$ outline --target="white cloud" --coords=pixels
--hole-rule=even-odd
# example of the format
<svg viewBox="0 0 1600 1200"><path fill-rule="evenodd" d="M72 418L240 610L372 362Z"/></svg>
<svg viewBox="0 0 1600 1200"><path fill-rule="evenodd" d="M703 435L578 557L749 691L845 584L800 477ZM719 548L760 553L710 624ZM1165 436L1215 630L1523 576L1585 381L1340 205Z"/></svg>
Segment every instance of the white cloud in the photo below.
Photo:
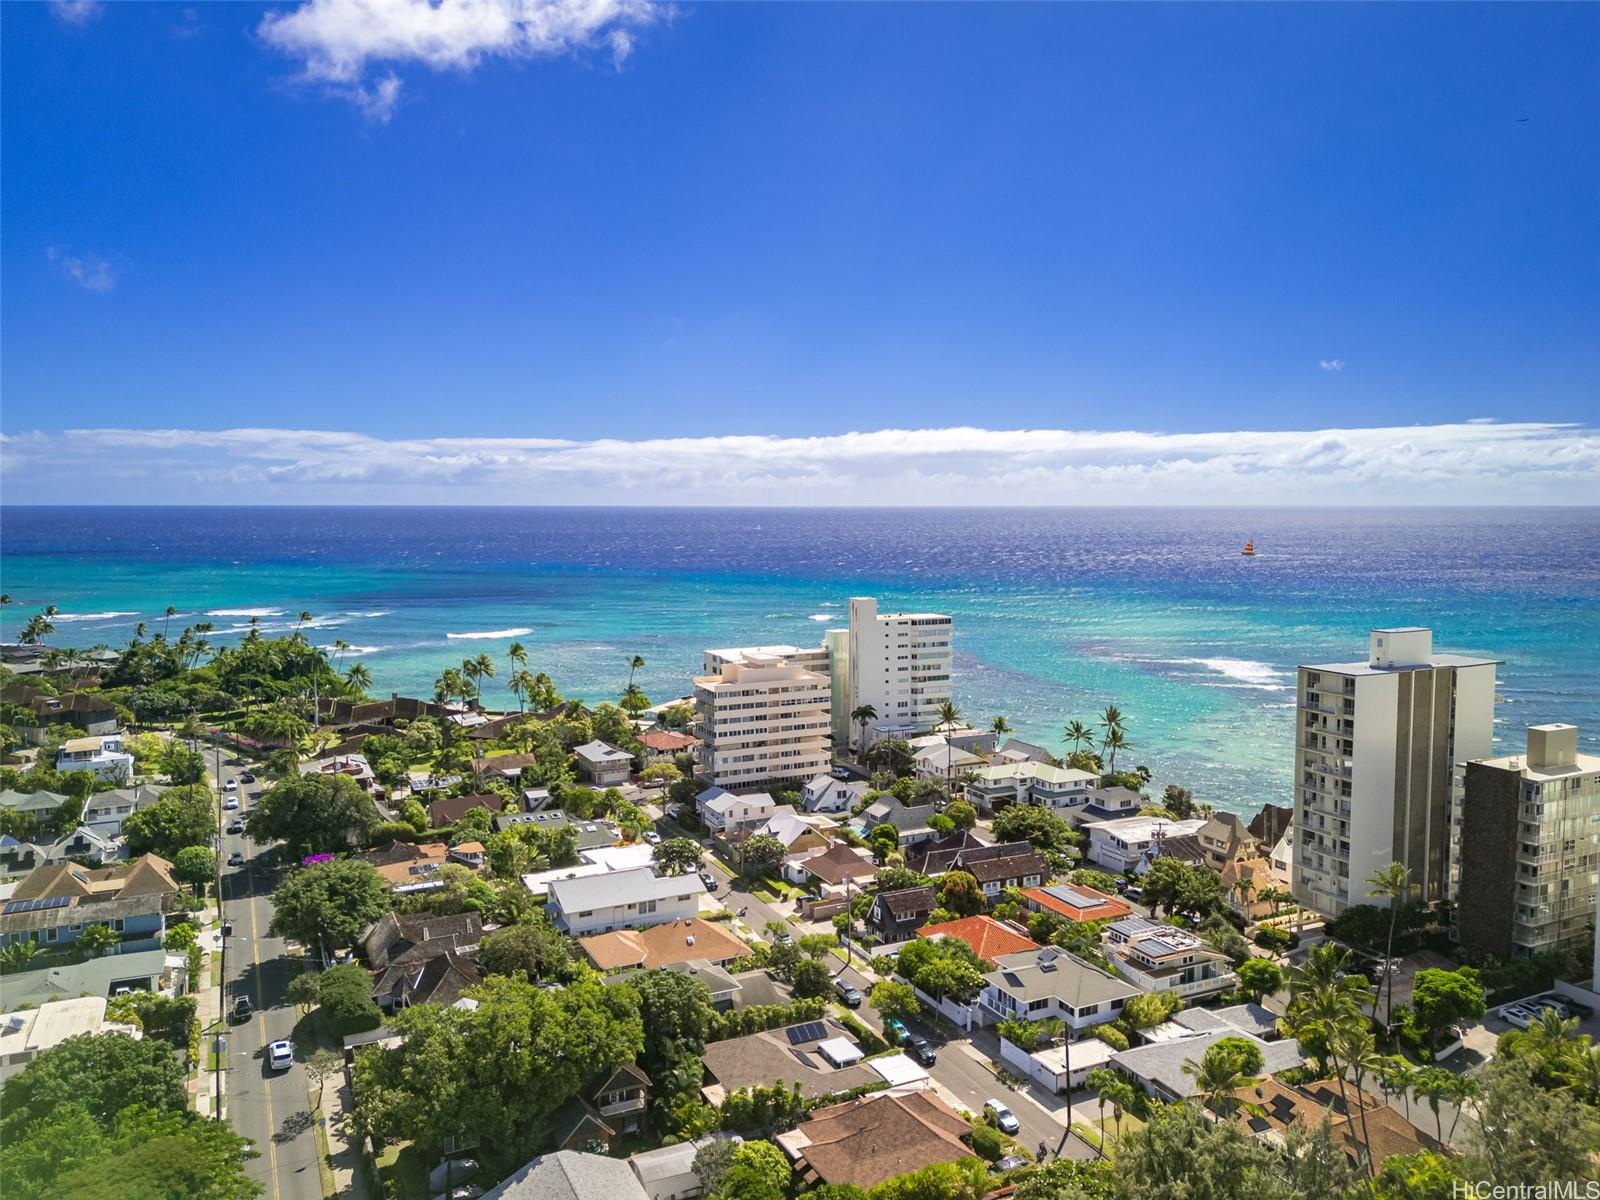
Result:
<svg viewBox="0 0 1600 1200"><path fill-rule="evenodd" d="M1492 424L1466 423L1390 428L1180 433L959 428L857 432L812 437L722 436L630 440L478 437L384 438L350 432L274 429L182 430L95 429L15 434L0 444L10 498L25 500L349 503L634 503L820 505L923 504L1082 505L1102 504L1317 503L1600 503L1600 431L1582 426L1532 422Z"/></svg>
<svg viewBox="0 0 1600 1200"><path fill-rule="evenodd" d="M376 86L367 82L369 67L421 64L435 70L472 71L485 57L534 58L603 49L617 67L632 54L636 30L660 20L668 10L660 0L307 0L291 10L268 12L257 29L264 41L301 62L304 78L354 102L371 120L388 121L401 89L401 79L392 69Z"/></svg>
<svg viewBox="0 0 1600 1200"><path fill-rule="evenodd" d="M118 277L117 270L109 261L94 254L73 254L60 247L52 246L46 251L50 261L56 264L70 278L86 290L101 293L110 292L116 285Z"/></svg>
<svg viewBox="0 0 1600 1200"><path fill-rule="evenodd" d="M80 28L87 26L99 17L104 10L105 6L102 0L50 0L50 8L54 16L64 24Z"/></svg>
<svg viewBox="0 0 1600 1200"><path fill-rule="evenodd" d="M1342 372L1345 367L1345 363L1342 359L1335 358L1320 360L1318 364L1320 369L1325 372L1336 373Z"/></svg>

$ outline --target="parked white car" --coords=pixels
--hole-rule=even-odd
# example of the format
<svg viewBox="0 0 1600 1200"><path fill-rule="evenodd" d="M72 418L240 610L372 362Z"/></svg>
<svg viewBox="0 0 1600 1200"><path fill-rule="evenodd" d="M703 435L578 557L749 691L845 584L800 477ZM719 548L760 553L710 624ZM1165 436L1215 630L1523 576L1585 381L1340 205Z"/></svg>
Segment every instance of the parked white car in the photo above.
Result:
<svg viewBox="0 0 1600 1200"><path fill-rule="evenodd" d="M1019 1122L1008 1106L998 1099L991 1098L984 1102L984 1113L987 1118L992 1118L994 1123L1002 1132L1012 1135L1018 1134L1020 1130Z"/></svg>
<svg viewBox="0 0 1600 1200"><path fill-rule="evenodd" d="M269 1043L268 1050L268 1056L269 1066L274 1070L288 1070L293 1064L293 1049L291 1043L285 1039Z"/></svg>
<svg viewBox="0 0 1600 1200"><path fill-rule="evenodd" d="M1526 1030L1538 1015L1534 1010L1522 1004L1513 1004L1503 1007L1500 1011L1500 1017L1516 1028Z"/></svg>

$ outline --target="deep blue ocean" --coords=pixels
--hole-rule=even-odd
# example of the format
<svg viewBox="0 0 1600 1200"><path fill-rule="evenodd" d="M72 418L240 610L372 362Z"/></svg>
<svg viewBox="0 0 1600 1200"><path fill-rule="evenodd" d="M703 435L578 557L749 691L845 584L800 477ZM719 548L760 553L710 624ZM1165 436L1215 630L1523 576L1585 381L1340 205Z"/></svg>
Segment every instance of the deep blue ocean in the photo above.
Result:
<svg viewBox="0 0 1600 1200"><path fill-rule="evenodd" d="M322 645L341 637L373 672L375 692L429 693L440 669L487 651L502 667L485 696L512 706L503 651L516 639L566 693L593 701L617 695L635 652L648 660L638 679L654 701L684 694L705 647L758 643L815 644L854 594L877 595L884 606L943 610L955 617L956 700L974 724L1001 714L1024 736L1060 750L1062 725L1116 702L1127 715L1132 761L1149 763L1159 785L1181 781L1201 798L1239 811L1291 798L1294 667L1301 662L1362 659L1371 626L1430 625L1438 648L1501 658L1500 748L1520 747L1527 723L1575 721L1590 748L1600 740L1600 509L1069 509L741 510L606 508L8 508L0 509L0 586L15 602L0 614L4 640L45 603L58 605L58 644L121 644L141 619L157 630L170 603L185 621L212 620L217 645L242 636L254 614L267 632L287 630L306 609ZM1238 553L1248 537L1259 550L1253 559Z"/></svg>

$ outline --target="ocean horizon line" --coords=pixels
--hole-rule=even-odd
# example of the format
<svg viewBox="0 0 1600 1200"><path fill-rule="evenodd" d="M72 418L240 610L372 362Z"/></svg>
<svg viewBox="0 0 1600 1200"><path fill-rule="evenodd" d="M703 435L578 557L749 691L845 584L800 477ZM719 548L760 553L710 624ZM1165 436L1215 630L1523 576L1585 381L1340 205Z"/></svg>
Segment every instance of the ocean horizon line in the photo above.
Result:
<svg viewBox="0 0 1600 1200"><path fill-rule="evenodd" d="M0 502L0 513L10 510L155 510L182 511L215 510L431 510L524 511L555 510L581 511L740 512L867 512L1100 511L1125 510L1192 512L1294 512L1339 511L1398 512L1442 511L1457 512L1516 510L1562 512L1600 510L1600 502L1556 504L1511 501L1502 503L1361 503L1287 504L1264 502L1257 504L1155 504L1151 503L896 505L856 504L827 505L809 504L664 504L651 502L626 504L532 503L524 504L462 503L217 503L195 504L159 503L50 503Z"/></svg>

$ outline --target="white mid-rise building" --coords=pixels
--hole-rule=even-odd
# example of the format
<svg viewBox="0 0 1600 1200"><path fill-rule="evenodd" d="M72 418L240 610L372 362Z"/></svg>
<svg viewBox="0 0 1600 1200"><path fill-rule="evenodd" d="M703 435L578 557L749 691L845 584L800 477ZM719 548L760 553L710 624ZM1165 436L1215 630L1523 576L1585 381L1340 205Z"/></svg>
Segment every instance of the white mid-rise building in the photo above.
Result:
<svg viewBox="0 0 1600 1200"><path fill-rule="evenodd" d="M951 617L933 613L879 613L874 597L852 597L849 602L848 661L842 667L848 682L848 715L864 706L871 706L878 716L866 732L869 743L882 737L907 737L933 729L939 722L940 706L951 699ZM860 728L855 726L852 736L859 740Z"/></svg>
<svg viewBox="0 0 1600 1200"><path fill-rule="evenodd" d="M827 649L804 651L787 645L706 651L705 674L694 678L695 733L702 743L698 750L700 776L713 786L732 789L753 787L775 781L807 782L828 768L831 760L831 681L827 672Z"/></svg>
<svg viewBox="0 0 1600 1200"><path fill-rule="evenodd" d="M1297 683L1294 898L1305 906L1334 916L1353 903L1384 903L1368 896L1367 879L1393 861L1406 865L1414 886L1413 899L1429 903L1445 899L1450 791L1455 764L1492 753L1495 682L1499 661L1433 652L1431 631L1419 627L1372 630L1367 661L1300 666Z"/></svg>

